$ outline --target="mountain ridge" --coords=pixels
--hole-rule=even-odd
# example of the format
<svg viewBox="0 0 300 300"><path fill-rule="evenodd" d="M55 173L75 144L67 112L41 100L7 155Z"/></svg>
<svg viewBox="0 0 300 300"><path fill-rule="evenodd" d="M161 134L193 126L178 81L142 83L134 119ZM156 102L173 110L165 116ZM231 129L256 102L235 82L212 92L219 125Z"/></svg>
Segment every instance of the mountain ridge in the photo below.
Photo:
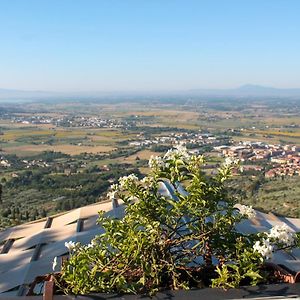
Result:
<svg viewBox="0 0 300 300"><path fill-rule="evenodd" d="M49 99L63 97L63 98L68 97L93 98L124 96L146 96L150 95L155 97L160 95L165 96L169 95L176 96L218 96L249 97L259 97L263 96L270 97L300 97L300 88L288 88L284 89L251 84L247 84L231 89L196 89L173 91L154 91L150 92L144 91L128 91L124 92L120 91L110 92L99 91L73 92L59 92L35 90L24 90L0 88L0 100L28 100Z"/></svg>

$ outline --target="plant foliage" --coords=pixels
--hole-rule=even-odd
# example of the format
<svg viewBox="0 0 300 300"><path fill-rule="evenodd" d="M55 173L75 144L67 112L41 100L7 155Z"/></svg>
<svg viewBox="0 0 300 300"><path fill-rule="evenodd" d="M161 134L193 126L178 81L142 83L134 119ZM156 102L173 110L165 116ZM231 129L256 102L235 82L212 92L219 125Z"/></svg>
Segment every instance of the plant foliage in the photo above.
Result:
<svg viewBox="0 0 300 300"><path fill-rule="evenodd" d="M113 200L118 199L124 202L125 214L122 219L115 218L111 214L99 213L99 224L103 229L103 233L93 239L90 245L77 244L70 247L70 258L62 267L61 280L64 284L66 293L83 294L94 292L153 293L161 289L185 289L210 285L214 287L232 288L245 283L254 285L264 281L262 266L264 258L261 248L252 246L260 241L267 235L247 235L236 231L236 224L249 217L255 216L253 208L245 207L239 211L235 206L235 199L229 196L224 184L231 175L231 169L237 165L227 159L214 176L207 177L202 171L204 160L203 156L190 156L185 148L180 146L176 149L170 150L162 157L152 157L149 162L151 169L149 176L140 180L133 174L119 179L118 184L113 185L108 196ZM291 245L297 241L296 237Z"/></svg>

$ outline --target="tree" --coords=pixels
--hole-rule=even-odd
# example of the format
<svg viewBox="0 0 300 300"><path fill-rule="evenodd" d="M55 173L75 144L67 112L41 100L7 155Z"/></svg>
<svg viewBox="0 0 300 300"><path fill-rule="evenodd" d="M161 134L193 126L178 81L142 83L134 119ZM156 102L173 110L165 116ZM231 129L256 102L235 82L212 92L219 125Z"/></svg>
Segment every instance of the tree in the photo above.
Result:
<svg viewBox="0 0 300 300"><path fill-rule="evenodd" d="M42 209L40 214L42 218L44 218L48 215L47 214L44 208Z"/></svg>

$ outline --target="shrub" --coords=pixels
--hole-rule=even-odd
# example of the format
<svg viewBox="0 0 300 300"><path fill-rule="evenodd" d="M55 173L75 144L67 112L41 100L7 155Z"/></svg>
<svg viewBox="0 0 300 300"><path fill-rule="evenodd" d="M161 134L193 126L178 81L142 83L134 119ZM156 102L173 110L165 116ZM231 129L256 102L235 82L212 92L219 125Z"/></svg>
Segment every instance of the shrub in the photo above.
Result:
<svg viewBox="0 0 300 300"><path fill-rule="evenodd" d="M104 230L103 234L95 237L89 245L69 244L70 258L63 266L60 279L66 293L83 294L95 292L147 293L152 294L161 289L186 289L193 287L211 286L228 288L246 284L254 285L265 280L262 266L265 259L269 258L278 247L292 247L297 241L296 236L285 228L278 228L269 233L246 235L237 231L235 225L244 219L254 217L255 212L251 207L243 206L238 211L235 207L235 199L230 196L224 186L225 181L231 176L231 170L237 164L227 159L219 169L215 177L206 177L201 169L205 159L201 156L190 156L186 149L180 146L173 150L169 150L163 157L151 157L149 163L151 173L140 181L135 175L124 176L113 186L107 196L112 199L118 198L124 201L125 215L123 219L113 218L100 211L98 223Z"/></svg>

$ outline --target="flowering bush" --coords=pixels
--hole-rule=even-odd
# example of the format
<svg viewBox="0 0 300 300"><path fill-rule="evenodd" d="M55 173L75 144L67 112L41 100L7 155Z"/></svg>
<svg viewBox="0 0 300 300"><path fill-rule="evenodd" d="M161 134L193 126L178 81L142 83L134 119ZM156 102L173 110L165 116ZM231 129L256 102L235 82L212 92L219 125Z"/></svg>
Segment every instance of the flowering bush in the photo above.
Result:
<svg viewBox="0 0 300 300"><path fill-rule="evenodd" d="M167 288L175 289L206 286L221 287L236 287L242 284L256 284L264 281L263 262L272 256L273 251L294 246L298 241L297 236L285 227L275 227L268 233L246 235L237 231L235 225L245 219L255 217L255 212L251 207L241 206L240 210L235 208L235 200L228 195L224 183L231 175L231 171L238 162L228 160L220 167L216 176L212 177L205 176L202 170L204 160L203 156L190 155L184 147L179 145L176 149L170 150L162 157L151 157L149 161L150 175L140 180L133 174L119 179L118 183L113 185L107 196L111 199L121 199L125 206L125 214L123 220L106 216L103 211L99 213L99 225L103 227L104 233L94 238L91 244L86 246L70 242L65 245L70 250L70 259L62 266L61 279L67 293L81 294L96 292L154 293L160 289Z"/></svg>

